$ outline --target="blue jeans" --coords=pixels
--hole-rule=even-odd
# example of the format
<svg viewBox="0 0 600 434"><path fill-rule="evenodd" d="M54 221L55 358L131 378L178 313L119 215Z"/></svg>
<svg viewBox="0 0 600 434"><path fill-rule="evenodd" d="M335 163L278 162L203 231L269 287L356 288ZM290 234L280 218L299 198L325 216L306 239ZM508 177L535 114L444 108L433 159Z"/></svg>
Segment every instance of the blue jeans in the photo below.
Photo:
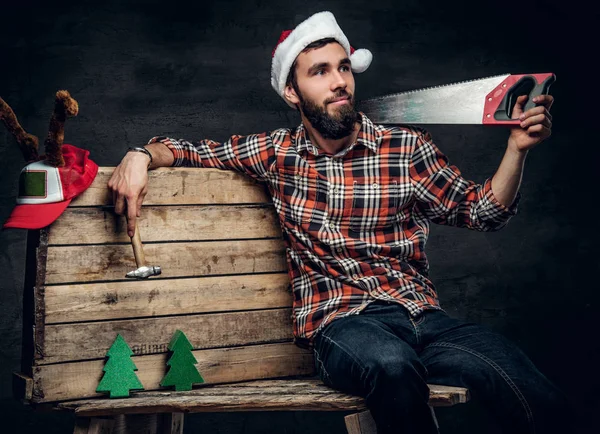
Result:
<svg viewBox="0 0 600 434"><path fill-rule="evenodd" d="M428 383L469 388L471 396L488 409L504 432L512 434L572 433L573 413L566 398L532 363L513 343L483 326L450 318L444 311L430 310L413 319L400 304L376 301L359 314L336 319L316 335L314 342L314 357L319 376L326 385L344 392L365 397L380 434L395 433L409 434L413 433L426 434L438 432L428 406Z"/></svg>

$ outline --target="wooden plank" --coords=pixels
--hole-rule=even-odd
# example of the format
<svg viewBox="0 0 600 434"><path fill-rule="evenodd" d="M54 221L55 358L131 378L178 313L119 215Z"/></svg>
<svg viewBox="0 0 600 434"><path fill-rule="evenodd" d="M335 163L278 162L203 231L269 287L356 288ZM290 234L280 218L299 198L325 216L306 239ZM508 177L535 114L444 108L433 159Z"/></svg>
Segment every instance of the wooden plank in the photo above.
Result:
<svg viewBox="0 0 600 434"><path fill-rule="evenodd" d="M272 205L247 205L245 206L157 206L143 207L141 216L138 220L138 228L143 242L216 240L269 238L282 237L277 215ZM51 227L49 233L49 245L121 243L131 243L126 231L126 218L115 214L113 208L68 208Z"/></svg>
<svg viewBox="0 0 600 434"><path fill-rule="evenodd" d="M45 285L47 268L48 246L48 234L46 229L40 229L39 244L36 254L37 263L36 268L36 281L34 289L34 310L33 349L33 358L28 361L33 365L35 359L39 357L41 348L43 348L45 335L45 305L44 301L45 293Z"/></svg>
<svg viewBox="0 0 600 434"><path fill-rule="evenodd" d="M432 407L438 407L451 406L462 403L467 403L470 399L470 394L468 389L454 386L436 385L429 384L430 394L429 405Z"/></svg>
<svg viewBox="0 0 600 434"><path fill-rule="evenodd" d="M270 394L285 393L285 389L280 389L270 390L274 387L286 387L296 389L302 394L318 393L321 394L325 391L328 393L337 394L338 392L331 388L324 386L320 380L315 378L311 379L296 379L274 380L260 380L249 382L228 385L216 386L215 387L230 389L233 388L240 391L239 393L251 393L250 391L258 387L268 389ZM429 403L430 407L436 407L451 406L462 403L467 403L470 399L470 394L467 388L434 384L428 384L430 392ZM366 407L350 407L344 408L345 410L362 409L366 409ZM242 391L248 389L247 392ZM344 397L348 395L342 394Z"/></svg>
<svg viewBox="0 0 600 434"><path fill-rule="evenodd" d="M126 399L90 399L59 403L57 409L75 411L77 415L118 414L179 411L188 413L207 412L250 411L262 410L267 411L292 411L296 410L329 411L365 410L364 400L357 396L343 394L325 386L317 379L308 378L304 380L291 379L258 381L202 387L185 392L170 393L165 391L139 392Z"/></svg>
<svg viewBox="0 0 600 434"><path fill-rule="evenodd" d="M345 417L345 423L348 433L349 434L377 434L377 429L373 418L369 410L349 415Z"/></svg>
<svg viewBox="0 0 600 434"><path fill-rule="evenodd" d="M183 279L161 280L151 279L134 281L50 286L45 289L45 300L46 323L57 323L130 318L180 314L187 314L287 307L292 306L292 295L289 289L289 278L287 273L209 277Z"/></svg>
<svg viewBox="0 0 600 434"><path fill-rule="evenodd" d="M166 352L167 346L176 330L183 330L195 349L223 347L292 340L291 308L278 309L162 317L151 318L51 325L46 326L45 345L43 349L44 356L36 361L36 365L99 358L104 358L117 335L121 334L136 355Z"/></svg>
<svg viewBox="0 0 600 434"><path fill-rule="evenodd" d="M342 393L323 385L321 381L315 378L264 380L204 387L185 392L170 393L163 391L149 391L139 392L130 398L114 400L106 399L90 399L60 403L56 408L73 411L80 415L162 412L180 411L185 412L216 412L269 410L292 411L300 410L321 411L358 411L367 410L363 398ZM464 402L468 399L468 392L465 388L430 385L430 404L436 406L442 401L446 404Z"/></svg>
<svg viewBox="0 0 600 434"><path fill-rule="evenodd" d="M28 375L22 374L24 373L13 372L13 383L12 381L13 398L19 400L23 400L27 401L31 400L32 396L33 386L33 379Z"/></svg>
<svg viewBox="0 0 600 434"><path fill-rule="evenodd" d="M23 290L23 307L21 357L21 373L31 376L31 369L34 358L34 334L36 330L35 325L36 318L35 314L36 304L36 283L38 279L38 262L37 253L40 246L40 230L27 230L27 237L25 271ZM42 269L45 273L45 262Z"/></svg>
<svg viewBox="0 0 600 434"><path fill-rule="evenodd" d="M207 384L235 382L264 378L271 378L295 375L313 375L314 369L311 352L299 348L291 342L284 343L192 351L198 362L197 366ZM37 403L69 400L100 396L95 390L103 374L104 360L93 360L80 362L39 366L34 368L34 382L33 401ZM138 369L137 374L146 391L159 389L159 384L166 372L167 353L131 357ZM128 401L132 397L125 399L106 399L110 401ZM171 393L178 396L181 392ZM132 392L133 397L139 392Z"/></svg>
<svg viewBox="0 0 600 434"><path fill-rule="evenodd" d="M251 178L240 173L228 170L200 168L160 168L149 172L148 193L144 202L147 205L216 204L269 203L271 200L264 185L256 182ZM70 206L87 206L112 205L112 198L107 187L107 183L115 167L100 167L97 175L91 186L83 193L72 201Z"/></svg>
<svg viewBox="0 0 600 434"><path fill-rule="evenodd" d="M285 248L282 240L277 239L255 240L167 243L149 244L144 245L144 252L148 265L158 265L162 267L162 275L158 278L185 277L225 274L245 274L261 272L282 272L287 270L284 254ZM125 245L57 246L48 248L46 270L46 284L53 284L100 281L124 280L127 272L136 269L132 246Z"/></svg>

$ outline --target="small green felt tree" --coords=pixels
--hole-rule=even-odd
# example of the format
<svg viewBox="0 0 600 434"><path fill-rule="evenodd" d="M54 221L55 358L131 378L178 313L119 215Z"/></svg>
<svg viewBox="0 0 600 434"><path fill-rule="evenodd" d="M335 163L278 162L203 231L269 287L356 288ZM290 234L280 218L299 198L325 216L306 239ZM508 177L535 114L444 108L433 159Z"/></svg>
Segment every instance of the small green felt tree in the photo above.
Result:
<svg viewBox="0 0 600 434"><path fill-rule="evenodd" d="M132 351L122 336L118 334L115 340L109 349L107 353L108 358L103 369L104 374L95 392L105 393L109 392L111 398L129 397L129 390L143 390L144 388L137 376L135 372L137 368L131 359Z"/></svg>
<svg viewBox="0 0 600 434"><path fill-rule="evenodd" d="M198 371L195 365L197 362L192 352L193 347L185 335L181 330L176 330L167 348L172 352L167 364L170 368L160 384L162 386L175 386L175 391L182 391L191 390L193 384L200 383L204 383L204 380Z"/></svg>

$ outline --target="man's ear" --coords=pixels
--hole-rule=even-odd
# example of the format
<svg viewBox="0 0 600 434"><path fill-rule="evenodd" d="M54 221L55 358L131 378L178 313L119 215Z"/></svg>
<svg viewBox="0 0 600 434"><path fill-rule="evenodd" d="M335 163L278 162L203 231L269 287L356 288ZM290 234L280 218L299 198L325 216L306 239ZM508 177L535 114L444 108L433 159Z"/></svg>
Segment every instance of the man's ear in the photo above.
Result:
<svg viewBox="0 0 600 434"><path fill-rule="evenodd" d="M295 105L299 104L300 100L293 86L288 84L285 88L284 91L284 95L286 100Z"/></svg>

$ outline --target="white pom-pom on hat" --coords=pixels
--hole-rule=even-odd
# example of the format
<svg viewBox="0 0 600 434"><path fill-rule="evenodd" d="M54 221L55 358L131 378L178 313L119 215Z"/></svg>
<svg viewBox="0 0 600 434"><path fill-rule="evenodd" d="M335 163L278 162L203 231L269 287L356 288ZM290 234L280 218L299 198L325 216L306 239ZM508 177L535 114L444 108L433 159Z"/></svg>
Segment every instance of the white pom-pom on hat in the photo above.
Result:
<svg viewBox="0 0 600 434"><path fill-rule="evenodd" d="M355 49L351 47L347 38L337 23L332 13L327 10L313 15L298 25L295 29L282 32L277 45L273 52L271 72L271 85L290 107L295 108L293 104L286 100L284 94L286 83L292 64L300 53L311 43L326 38L334 38L344 49L350 58L352 72L363 73L369 66L372 60L372 53L366 49Z"/></svg>
<svg viewBox="0 0 600 434"><path fill-rule="evenodd" d="M361 73L365 71L370 65L373 57L371 52L366 49L359 49L357 50L351 49L352 53L350 57L353 72Z"/></svg>

